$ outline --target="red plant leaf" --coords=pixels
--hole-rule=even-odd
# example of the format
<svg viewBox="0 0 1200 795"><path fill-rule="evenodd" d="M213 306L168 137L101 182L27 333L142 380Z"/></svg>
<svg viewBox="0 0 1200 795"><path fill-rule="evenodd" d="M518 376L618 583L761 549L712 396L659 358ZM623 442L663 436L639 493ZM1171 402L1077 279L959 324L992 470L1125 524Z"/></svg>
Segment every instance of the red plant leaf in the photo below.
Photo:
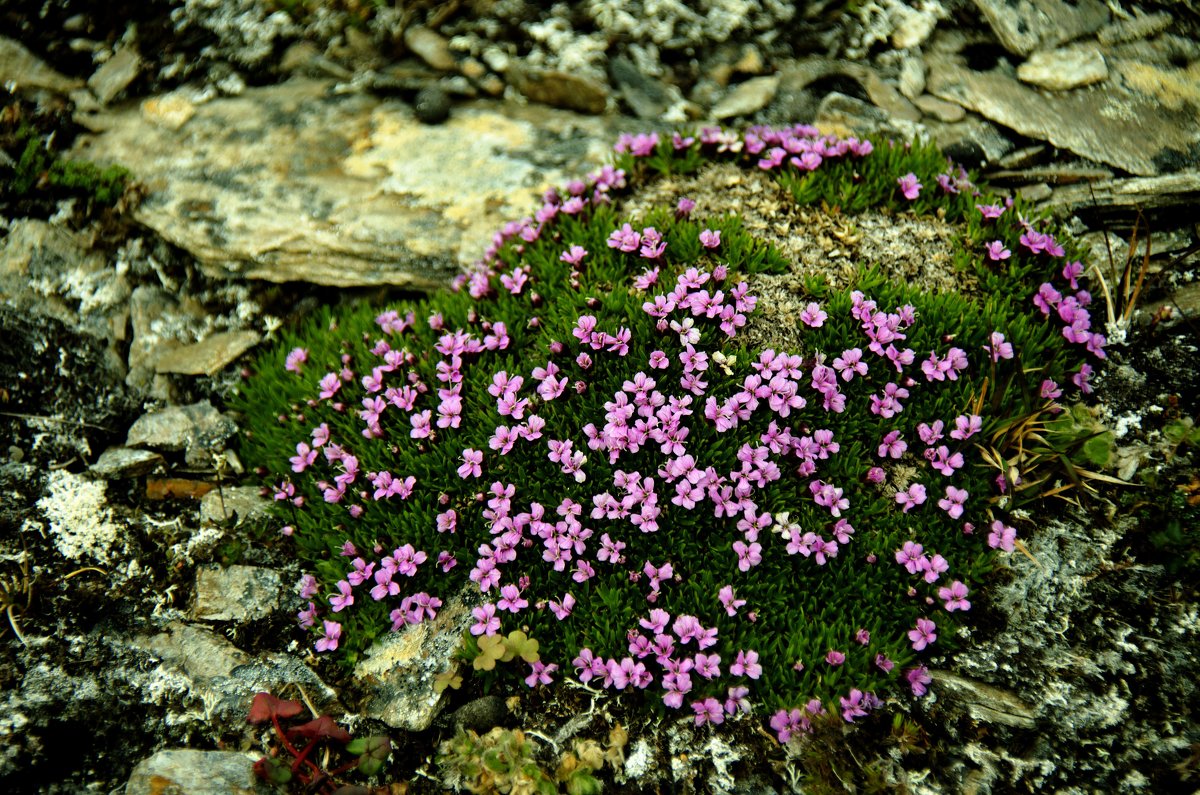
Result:
<svg viewBox="0 0 1200 795"><path fill-rule="evenodd" d="M329 715L323 715L304 724L288 729L289 736L297 736L312 740L324 738L332 739L342 743L349 743L352 738L349 732L337 725Z"/></svg>
<svg viewBox="0 0 1200 795"><path fill-rule="evenodd" d="M259 692L254 697L248 717L250 723L257 724L265 722L274 718L291 718L301 713L303 707L299 702L279 699L266 692Z"/></svg>

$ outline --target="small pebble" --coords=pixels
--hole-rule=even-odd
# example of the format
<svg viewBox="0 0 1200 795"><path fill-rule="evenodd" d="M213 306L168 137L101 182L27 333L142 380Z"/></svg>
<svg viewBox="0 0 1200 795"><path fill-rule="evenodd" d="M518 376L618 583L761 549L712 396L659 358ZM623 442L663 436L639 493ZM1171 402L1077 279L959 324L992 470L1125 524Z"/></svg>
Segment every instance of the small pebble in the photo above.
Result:
<svg viewBox="0 0 1200 795"><path fill-rule="evenodd" d="M428 87L420 91L415 98L413 106L418 120L426 124L439 124L445 121L449 116L451 104L450 99L446 93L437 87Z"/></svg>

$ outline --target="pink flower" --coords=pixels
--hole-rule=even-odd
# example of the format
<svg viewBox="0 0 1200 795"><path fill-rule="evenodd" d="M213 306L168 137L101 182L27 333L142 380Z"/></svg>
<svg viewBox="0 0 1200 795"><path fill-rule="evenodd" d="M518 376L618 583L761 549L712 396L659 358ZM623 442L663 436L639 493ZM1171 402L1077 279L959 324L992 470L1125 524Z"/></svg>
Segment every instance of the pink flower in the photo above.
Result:
<svg viewBox="0 0 1200 795"><path fill-rule="evenodd" d="M842 665L846 659L845 654L837 650L830 649L825 657L825 661L831 666L836 667Z"/></svg>
<svg viewBox="0 0 1200 795"><path fill-rule="evenodd" d="M714 698L710 697L700 701L693 702L691 706L695 714L695 726L701 726L707 723L718 724L722 723L724 719L724 715L721 704Z"/></svg>
<svg viewBox="0 0 1200 795"><path fill-rule="evenodd" d="M924 665L911 669L905 672L905 679L909 683L914 696L919 697L923 696L927 691L927 685L932 682L932 677Z"/></svg>
<svg viewBox="0 0 1200 795"><path fill-rule="evenodd" d="M936 625L933 621L922 618L918 618L916 623L916 627L908 632L908 636L912 644L912 648L916 651L921 651L936 640Z"/></svg>
<svg viewBox="0 0 1200 795"><path fill-rule="evenodd" d="M481 467L483 456L482 452L471 448L463 449L462 457L464 462L457 470L459 476L464 479L468 477L472 477L476 478L480 477L482 472Z"/></svg>
<svg viewBox="0 0 1200 795"><path fill-rule="evenodd" d="M341 635L342 628L340 624L334 621L324 620L324 636L316 641L315 646L316 651L321 652L333 651L337 649Z"/></svg>
<svg viewBox="0 0 1200 795"><path fill-rule="evenodd" d="M996 240L986 245L987 254L990 260L995 261L1002 261L1008 259L1011 255L1011 251L1004 246L1003 241Z"/></svg>
<svg viewBox="0 0 1200 795"><path fill-rule="evenodd" d="M729 669L730 675L737 676L745 676L752 679L757 679L761 677L763 670L759 660L759 654L754 650L739 650L736 657L735 662L731 664Z"/></svg>
<svg viewBox="0 0 1200 795"><path fill-rule="evenodd" d="M711 230L706 228L699 233L699 241L705 248L712 249L719 247L721 243L721 232Z"/></svg>
<svg viewBox="0 0 1200 795"><path fill-rule="evenodd" d="M967 601L968 589L961 581L952 581L951 586L939 588L938 593L938 598L944 601L944 608L949 612L953 612L957 610L969 610L971 605L969 601Z"/></svg>
<svg viewBox="0 0 1200 795"><path fill-rule="evenodd" d="M922 186L914 173L910 172L896 180L902 193L906 199L912 201L917 199Z"/></svg>
<svg viewBox="0 0 1200 795"><path fill-rule="evenodd" d="M293 349L287 354L285 362L285 369L298 374L302 372L303 366L308 360L308 350L303 348L298 347Z"/></svg>
<svg viewBox="0 0 1200 795"><path fill-rule="evenodd" d="M738 609L746 604L746 600L736 598L736 594L732 585L725 585L719 591L718 598L722 606L726 609L727 615L732 616L736 615Z"/></svg>
<svg viewBox="0 0 1200 795"><path fill-rule="evenodd" d="M809 302L806 307L800 314L800 320L808 326L814 328L819 328L823 325L828 316L816 302Z"/></svg>
<svg viewBox="0 0 1200 795"><path fill-rule="evenodd" d="M938 501L938 506L949 514L950 518L956 519L962 516L964 509L964 503L969 495L967 491L948 484L945 491L946 497Z"/></svg>
<svg viewBox="0 0 1200 795"><path fill-rule="evenodd" d="M1007 552L1012 552L1015 546L1016 536L1016 532L1015 528L1005 525L1001 520L994 520L991 524L991 531L988 536L987 541L988 545L993 549L1000 549Z"/></svg>
<svg viewBox="0 0 1200 795"><path fill-rule="evenodd" d="M910 485L906 491L898 492L895 496L896 502L902 506L904 513L907 513L913 508L925 502L927 497L925 486L919 483L915 483Z"/></svg>
<svg viewBox="0 0 1200 795"><path fill-rule="evenodd" d="M898 459L902 457L907 448L907 444L901 437L901 432L898 430L893 430L884 436L882 442L879 446L877 452L879 457L890 457L894 459Z"/></svg>
<svg viewBox="0 0 1200 795"><path fill-rule="evenodd" d="M526 684L532 688L539 685L547 685L552 683L553 679L552 674L558 670L558 665L553 663L545 664L540 661L536 661L530 664L531 672L525 679Z"/></svg>
<svg viewBox="0 0 1200 795"><path fill-rule="evenodd" d="M342 580L337 583L339 594L330 596L329 601L335 613L339 612L354 604L354 597L352 591L351 585L347 580Z"/></svg>
<svg viewBox="0 0 1200 795"><path fill-rule="evenodd" d="M493 635L500 629L501 621L496 615L496 606L490 602L472 609L472 614L476 620L475 624L470 627L471 634L476 636L483 635Z"/></svg>
<svg viewBox="0 0 1200 795"><path fill-rule="evenodd" d="M571 265L578 265L589 252L581 246L577 245L572 245L568 250L564 251L560 254L560 260Z"/></svg>
<svg viewBox="0 0 1200 795"><path fill-rule="evenodd" d="M993 362L997 362L1001 359L1012 359L1014 355L1014 351L1011 343L1007 342L1004 335L997 331L993 331L989 338L989 345L982 346L984 350L990 353Z"/></svg>

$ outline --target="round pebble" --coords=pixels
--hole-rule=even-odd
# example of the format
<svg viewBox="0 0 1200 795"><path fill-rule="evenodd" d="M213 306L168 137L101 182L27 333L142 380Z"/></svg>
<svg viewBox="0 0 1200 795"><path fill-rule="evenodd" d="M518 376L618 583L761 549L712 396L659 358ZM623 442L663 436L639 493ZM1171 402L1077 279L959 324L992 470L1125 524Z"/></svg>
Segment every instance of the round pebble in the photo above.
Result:
<svg viewBox="0 0 1200 795"><path fill-rule="evenodd" d="M418 120L426 124L439 124L445 121L449 116L451 104L449 96L442 90L434 87L430 87L421 90L416 96L413 107Z"/></svg>

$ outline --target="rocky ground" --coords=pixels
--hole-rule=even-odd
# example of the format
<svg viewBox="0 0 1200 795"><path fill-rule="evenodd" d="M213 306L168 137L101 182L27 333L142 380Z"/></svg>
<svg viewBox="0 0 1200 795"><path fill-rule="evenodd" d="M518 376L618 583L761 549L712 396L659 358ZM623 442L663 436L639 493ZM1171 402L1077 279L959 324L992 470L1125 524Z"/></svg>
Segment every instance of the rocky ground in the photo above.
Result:
<svg viewBox="0 0 1200 795"><path fill-rule="evenodd" d="M355 735L390 734L394 791L438 791L453 782L431 757L456 728L520 727L549 768L574 738L608 738L619 723L629 735L601 774L615 790L1011 792L1194 791L1199 776L1197 544L1196 415L1200 170L1200 16L1193 4L965 0L913 3L694 3L584 3L541 10L521 1L427 4L155 2L97 12L92 3L0 4L0 298L0 789L19 792L155 792L166 778L188 793L241 791L268 735L245 722L254 692L268 690L338 716ZM618 132L700 123L815 122L831 131L929 136L999 189L1024 195L1061 219L1120 272L1134 243L1146 273L1135 308L1112 273L1116 312L1130 311L1095 396L1096 420L1117 434L1110 475L1136 483L1027 516L1028 553L1000 572L963 652L942 661L927 699L900 699L852 733L833 726L802 747L781 748L748 720L718 734L647 722L615 699L561 687L553 697L461 691L442 701L430 689L456 637L453 610L425 635L401 635L350 674L309 655L294 627L296 567L235 451L238 418L223 411L225 395L276 332L324 303L382 299L436 286L480 254L497 226L528 213L535 195L601 163ZM861 257L927 266L929 249L898 250L883 223L851 241L835 221L798 218L790 255L802 266L838 268ZM95 174L81 187L30 166L29 141L68 160L123 164L136 181L103 198ZM752 183L712 188L766 227L775 220Z"/></svg>

